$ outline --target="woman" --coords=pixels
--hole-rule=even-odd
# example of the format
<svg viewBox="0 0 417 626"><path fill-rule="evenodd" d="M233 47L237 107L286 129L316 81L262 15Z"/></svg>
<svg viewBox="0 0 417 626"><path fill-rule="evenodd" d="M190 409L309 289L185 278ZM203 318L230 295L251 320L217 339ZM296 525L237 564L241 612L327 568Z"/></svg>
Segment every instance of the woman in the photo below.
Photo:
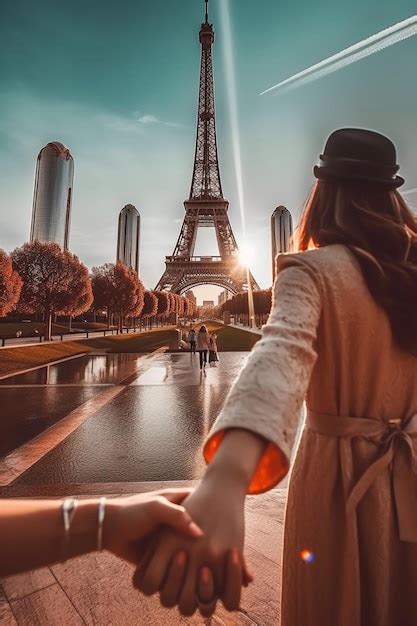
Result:
<svg viewBox="0 0 417 626"><path fill-rule="evenodd" d="M200 370L206 367L209 348L209 334L206 326L202 325L199 330L197 334L197 350L200 356Z"/></svg>
<svg viewBox="0 0 417 626"><path fill-rule="evenodd" d="M119 557L136 564L144 547L144 542L159 525L165 524L190 537L200 537L203 533L180 504L184 498L190 494L192 490L167 490L133 496L108 499L84 499L79 501L69 498L62 501L54 500L0 500L0 576L5 576L48 565L96 550L107 549ZM175 566L180 570L185 554L179 552Z"/></svg>
<svg viewBox="0 0 417 626"><path fill-rule="evenodd" d="M148 593L160 589L162 602L178 604L182 614L191 615L200 604L206 616L213 612L217 598L225 598L228 609L239 607L241 571L225 580L222 555L235 546L241 563L243 542L243 511L246 492L259 494L279 483L288 471L298 424L297 416L305 396L308 412L290 479L285 521L281 617L283 626L410 626L416 624L417 598L414 587L417 576L417 487L415 474L417 425L417 222L396 190L404 181L397 174L395 147L388 138L368 130L344 129L331 134L314 173L318 179L306 204L298 236L298 253L278 257L272 312L261 338L244 366L204 447L205 458L210 464L202 483L183 504L206 534L193 545L168 531L160 536L159 546L148 566L137 574L137 584ZM164 578L170 560L179 548L190 554L184 583L176 590L171 576ZM211 603L203 602L196 577L202 562L212 567L217 589Z"/></svg>
<svg viewBox="0 0 417 626"><path fill-rule="evenodd" d="M213 333L209 335L209 343L208 341L209 349L209 361L211 367L212 363L214 367L215 366L219 359L218 358L217 335Z"/></svg>

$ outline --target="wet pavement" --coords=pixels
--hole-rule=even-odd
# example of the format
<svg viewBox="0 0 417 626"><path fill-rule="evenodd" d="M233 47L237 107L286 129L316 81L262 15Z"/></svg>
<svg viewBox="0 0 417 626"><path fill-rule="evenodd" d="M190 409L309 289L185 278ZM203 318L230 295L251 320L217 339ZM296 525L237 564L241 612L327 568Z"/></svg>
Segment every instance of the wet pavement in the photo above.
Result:
<svg viewBox="0 0 417 626"><path fill-rule="evenodd" d="M13 484L17 486L93 483L131 482L198 479L203 475L205 467L201 452L202 445L211 426L223 405L225 398L248 353L227 352L220 355L220 362L216 368L207 367L205 374L200 372L197 355L183 354L160 354L149 359L134 354L85 356L4 380L0 386L0 439L7 442L1 454L39 433L96 394L104 393L110 387L120 387L120 392L96 412L90 416L67 437L52 449L46 448L43 457L20 476Z"/></svg>

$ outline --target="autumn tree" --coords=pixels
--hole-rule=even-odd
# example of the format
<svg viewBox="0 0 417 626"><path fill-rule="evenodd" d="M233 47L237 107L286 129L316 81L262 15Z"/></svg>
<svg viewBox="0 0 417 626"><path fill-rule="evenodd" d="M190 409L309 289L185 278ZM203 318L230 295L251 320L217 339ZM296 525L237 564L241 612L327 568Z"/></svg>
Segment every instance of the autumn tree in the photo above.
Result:
<svg viewBox="0 0 417 626"><path fill-rule="evenodd" d="M34 241L14 250L11 256L14 268L20 276L23 282L18 308L22 313L30 313L43 312L45 324L45 337L48 341L51 337L53 315L78 315L89 309L93 299L92 291L87 268L80 261L77 256L61 248L57 243Z"/></svg>
<svg viewBox="0 0 417 626"><path fill-rule="evenodd" d="M155 291L153 292L157 299L157 311L156 315L160 318L162 317L166 318L169 313L169 307L170 301L169 303L168 293L164 291Z"/></svg>
<svg viewBox="0 0 417 626"><path fill-rule="evenodd" d="M12 260L4 251L0 249L0 317L3 317L13 310L17 304L21 291L22 285L22 281L18 273L13 270Z"/></svg>
<svg viewBox="0 0 417 626"><path fill-rule="evenodd" d="M155 292L149 290L145 290L144 295L144 303L143 308L141 313L141 317L148 320L155 316L158 311L158 298Z"/></svg>
<svg viewBox="0 0 417 626"><path fill-rule="evenodd" d="M124 318L128 316L139 316L142 310L144 302L144 288L136 272L119 261L115 264L108 263L92 269L92 277L91 279L94 297L94 306L97 308L106 308L109 317L116 314L118 320L118 329L122 330Z"/></svg>

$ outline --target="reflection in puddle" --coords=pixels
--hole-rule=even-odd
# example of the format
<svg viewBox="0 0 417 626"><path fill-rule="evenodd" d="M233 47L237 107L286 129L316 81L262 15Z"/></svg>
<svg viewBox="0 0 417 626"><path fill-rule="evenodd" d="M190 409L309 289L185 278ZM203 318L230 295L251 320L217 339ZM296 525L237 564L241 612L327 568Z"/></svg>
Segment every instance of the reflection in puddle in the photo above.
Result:
<svg viewBox="0 0 417 626"><path fill-rule="evenodd" d="M154 366L149 368L146 372L139 376L135 382L136 385L159 385L164 384L168 376L167 368L164 366Z"/></svg>

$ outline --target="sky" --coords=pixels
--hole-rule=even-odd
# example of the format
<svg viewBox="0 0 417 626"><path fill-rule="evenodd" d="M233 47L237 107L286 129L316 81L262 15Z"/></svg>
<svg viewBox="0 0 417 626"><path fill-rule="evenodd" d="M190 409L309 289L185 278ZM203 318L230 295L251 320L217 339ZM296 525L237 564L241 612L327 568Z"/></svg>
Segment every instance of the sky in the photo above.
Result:
<svg viewBox="0 0 417 626"><path fill-rule="evenodd" d="M29 239L35 168L38 152L48 141L59 140L70 149L76 166L69 247L90 267L115 260L118 213L125 204L135 204L141 215L140 275L147 288L154 288L163 272L165 256L173 252L184 214L183 201L188 197L193 165L200 56L198 31L204 16L203 0L74 0L70 3L41 0L34 6L31 0L0 2L0 247L9 252ZM374 129L391 137L397 145L400 173L406 178L405 190L417 188L417 83L415 76L417 37L413 37L323 78L283 93L258 94L272 85L373 34L416 13L414 0L353 0L345 3L323 0L288 3L271 0L210 0L210 20L215 27L214 64L218 145L223 191L230 203L229 216L238 244L244 238L235 169L232 128L229 112L230 80L225 61L229 33L222 18L226 3L230 18L234 62L246 232L253 251L252 271L261 288L271 285L270 217L276 205L287 205L296 221L313 180L312 171L328 134L338 127L351 126ZM217 254L211 231L198 235L196 254ZM215 299L219 289L197 288L199 299ZM417 192L406 196L417 207Z"/></svg>

